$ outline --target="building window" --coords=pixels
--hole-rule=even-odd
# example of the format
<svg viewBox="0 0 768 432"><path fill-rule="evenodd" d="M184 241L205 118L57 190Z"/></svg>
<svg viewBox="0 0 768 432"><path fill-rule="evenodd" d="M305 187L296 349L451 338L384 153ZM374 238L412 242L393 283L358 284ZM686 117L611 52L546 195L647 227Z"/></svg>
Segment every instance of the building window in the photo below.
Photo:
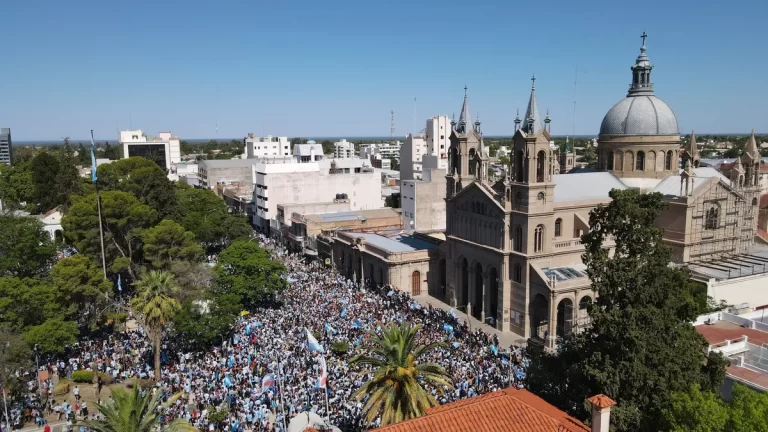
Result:
<svg viewBox="0 0 768 432"><path fill-rule="evenodd" d="M718 228L719 207L713 206L707 210L705 217L705 229L709 230L713 230Z"/></svg>
<svg viewBox="0 0 768 432"><path fill-rule="evenodd" d="M643 171L644 169L645 159L645 155L643 151L638 151L637 153L636 166L636 170L639 171Z"/></svg>
<svg viewBox="0 0 768 432"><path fill-rule="evenodd" d="M518 262L514 267L514 273L513 277L515 282L520 283L522 283L522 267Z"/></svg>
<svg viewBox="0 0 768 432"><path fill-rule="evenodd" d="M544 229L543 225L539 225L535 228L534 235L534 252L541 252L543 249L543 233Z"/></svg>
<svg viewBox="0 0 768 432"><path fill-rule="evenodd" d="M665 156L665 169L667 170L671 170L672 168L672 159L673 155L672 151L668 151Z"/></svg>
<svg viewBox="0 0 768 432"><path fill-rule="evenodd" d="M546 154L544 151L540 151L537 156L536 177L536 182L545 182L544 177L546 161Z"/></svg>
<svg viewBox="0 0 768 432"><path fill-rule="evenodd" d="M555 237L560 237L561 235L562 218L557 218L555 222Z"/></svg>
<svg viewBox="0 0 768 432"><path fill-rule="evenodd" d="M521 225L517 225L515 228L514 245L514 250L518 252L522 252L522 243L523 231Z"/></svg>

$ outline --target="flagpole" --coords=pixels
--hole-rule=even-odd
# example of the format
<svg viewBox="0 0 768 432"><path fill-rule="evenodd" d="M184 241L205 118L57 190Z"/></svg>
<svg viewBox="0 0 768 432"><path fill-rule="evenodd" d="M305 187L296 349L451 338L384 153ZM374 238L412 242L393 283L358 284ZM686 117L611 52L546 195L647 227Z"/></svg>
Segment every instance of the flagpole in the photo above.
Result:
<svg viewBox="0 0 768 432"><path fill-rule="evenodd" d="M323 390L325 395L326 411L328 424L330 425L330 413L328 397L328 375L327 368L328 370L327 362L323 356L323 362L324 360L326 371L325 370L326 378L325 387L324 385Z"/></svg>
<svg viewBox="0 0 768 432"><path fill-rule="evenodd" d="M284 400L283 397L283 387L282 376L280 372L281 367L280 365L280 361L278 360L277 374L278 378L279 387L280 387L279 393L282 415L282 421L283 431L287 431L286 425Z"/></svg>
<svg viewBox="0 0 768 432"><path fill-rule="evenodd" d="M92 167L92 181L95 187L97 202L97 207L99 223L100 239L102 265L104 278L107 279L105 256L105 252L101 208L101 204L96 171L97 167L95 159L95 147L93 130L90 130L91 136L91 145Z"/></svg>

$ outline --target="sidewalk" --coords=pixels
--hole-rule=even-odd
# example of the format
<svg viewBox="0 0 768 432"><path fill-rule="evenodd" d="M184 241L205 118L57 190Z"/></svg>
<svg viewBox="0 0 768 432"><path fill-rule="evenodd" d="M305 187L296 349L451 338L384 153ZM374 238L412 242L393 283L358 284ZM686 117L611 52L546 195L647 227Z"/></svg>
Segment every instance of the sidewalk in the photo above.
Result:
<svg viewBox="0 0 768 432"><path fill-rule="evenodd" d="M526 346L528 341L522 336L512 332L502 332L491 326L483 323L473 317L469 317L472 330L479 329L490 335L497 335L501 346L505 348L511 345ZM438 308L448 312L452 309L449 305L426 294L418 295L412 298L424 307L430 305L434 308ZM463 322L466 322L468 316L464 313L454 308L454 315Z"/></svg>
<svg viewBox="0 0 768 432"><path fill-rule="evenodd" d="M66 432L66 422L62 421L58 422L49 422L50 427L51 425L52 432ZM25 427L20 430L23 432L42 432L44 429L33 425L31 426Z"/></svg>

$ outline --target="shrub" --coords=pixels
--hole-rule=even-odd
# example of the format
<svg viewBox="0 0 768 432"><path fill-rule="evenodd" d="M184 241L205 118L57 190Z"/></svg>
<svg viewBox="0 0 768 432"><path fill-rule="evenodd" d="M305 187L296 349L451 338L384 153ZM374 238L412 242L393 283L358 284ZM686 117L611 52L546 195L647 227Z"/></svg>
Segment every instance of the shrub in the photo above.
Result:
<svg viewBox="0 0 768 432"><path fill-rule="evenodd" d="M216 411L214 407L209 407L210 412L208 415L208 421L215 423L219 423L223 421L228 417L229 411L226 407L219 411Z"/></svg>
<svg viewBox="0 0 768 432"><path fill-rule="evenodd" d="M69 381L65 379L60 379L58 383L54 386L53 393L54 396L59 396L64 395L68 393L70 389L70 381Z"/></svg>
<svg viewBox="0 0 768 432"><path fill-rule="evenodd" d="M349 350L349 343L344 341L338 341L333 343L331 347L331 351L335 354L340 356L346 354Z"/></svg>
<svg viewBox="0 0 768 432"><path fill-rule="evenodd" d="M72 373L72 380L77 383L93 383L94 373L91 371L76 371Z"/></svg>
<svg viewBox="0 0 768 432"><path fill-rule="evenodd" d="M110 385L114 384L115 380L113 376L109 374L99 372L98 375L101 378L104 385Z"/></svg>

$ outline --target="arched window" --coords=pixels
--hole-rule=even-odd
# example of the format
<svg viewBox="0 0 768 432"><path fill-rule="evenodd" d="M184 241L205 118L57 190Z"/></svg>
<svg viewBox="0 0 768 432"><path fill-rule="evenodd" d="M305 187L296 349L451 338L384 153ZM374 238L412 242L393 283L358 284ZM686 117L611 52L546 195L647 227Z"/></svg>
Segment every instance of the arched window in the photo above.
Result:
<svg viewBox="0 0 768 432"><path fill-rule="evenodd" d="M514 267L514 272L513 277L514 281L518 283L522 283L522 266L518 263L516 263Z"/></svg>
<svg viewBox="0 0 768 432"><path fill-rule="evenodd" d="M607 161L607 170L613 170L614 168L614 153L615 152L612 151L608 152Z"/></svg>
<svg viewBox="0 0 768 432"><path fill-rule="evenodd" d="M709 230L713 230L718 228L719 216L719 207L713 206L707 210L705 217L705 229Z"/></svg>
<svg viewBox="0 0 768 432"><path fill-rule="evenodd" d="M541 252L543 249L543 233L544 229L543 225L539 225L535 228L534 237L534 252Z"/></svg>
<svg viewBox="0 0 768 432"><path fill-rule="evenodd" d="M753 198L752 203L753 206L757 206L758 202L757 198L755 198L757 197Z"/></svg>
<svg viewBox="0 0 768 432"><path fill-rule="evenodd" d="M644 170L645 162L645 154L642 150L637 152L636 165L636 170L638 171L642 171Z"/></svg>
<svg viewBox="0 0 768 432"><path fill-rule="evenodd" d="M474 148L473 148L469 150L468 164L469 170L469 175L475 175L475 160L474 162L476 152Z"/></svg>
<svg viewBox="0 0 768 432"><path fill-rule="evenodd" d="M665 156L665 169L667 170L671 170L672 168L672 161L673 153L671 150L667 152Z"/></svg>
<svg viewBox="0 0 768 432"><path fill-rule="evenodd" d="M516 154L515 159L516 181L520 182L524 182L524 160L522 151L517 151Z"/></svg>
<svg viewBox="0 0 768 432"><path fill-rule="evenodd" d="M514 250L518 252L522 252L522 243L523 231L521 225L517 225L515 228L514 243Z"/></svg>
<svg viewBox="0 0 768 432"><path fill-rule="evenodd" d="M559 237L561 236L562 220L561 218L557 218L555 222L555 237Z"/></svg>
<svg viewBox="0 0 768 432"><path fill-rule="evenodd" d="M544 182L545 173L546 165L546 154L544 151L540 151L537 156L536 179L537 182Z"/></svg>

